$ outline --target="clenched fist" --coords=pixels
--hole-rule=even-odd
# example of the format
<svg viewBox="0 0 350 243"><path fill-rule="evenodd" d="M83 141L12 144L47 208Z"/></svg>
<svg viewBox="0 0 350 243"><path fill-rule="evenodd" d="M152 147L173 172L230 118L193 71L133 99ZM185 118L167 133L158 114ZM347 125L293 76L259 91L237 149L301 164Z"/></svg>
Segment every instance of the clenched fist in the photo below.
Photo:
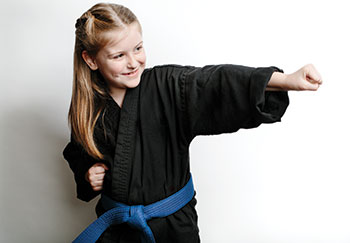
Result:
<svg viewBox="0 0 350 243"><path fill-rule="evenodd" d="M313 91L317 90L322 83L322 79L320 74L312 64L308 64L297 71L291 74L287 75L286 82L286 88L289 90L298 90L296 91L305 90L309 90Z"/></svg>
<svg viewBox="0 0 350 243"><path fill-rule="evenodd" d="M102 190L103 186L103 183L105 175L106 170L108 170L108 167L104 164L100 163L96 163L87 171L86 175L86 179L90 184L92 188L94 191L98 191Z"/></svg>
<svg viewBox="0 0 350 243"><path fill-rule="evenodd" d="M309 64L304 66L295 72L291 74L286 74L278 72L274 72L272 75L267 87L267 90L285 90L287 91L292 90L299 91L306 90L315 91L319 88L322 83L322 79L321 76L313 64Z"/></svg>

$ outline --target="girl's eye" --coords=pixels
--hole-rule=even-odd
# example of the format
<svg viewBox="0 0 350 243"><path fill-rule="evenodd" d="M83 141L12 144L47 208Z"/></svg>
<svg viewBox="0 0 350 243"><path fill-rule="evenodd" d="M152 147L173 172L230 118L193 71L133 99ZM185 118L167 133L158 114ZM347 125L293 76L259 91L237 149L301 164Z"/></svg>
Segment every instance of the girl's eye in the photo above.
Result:
<svg viewBox="0 0 350 243"><path fill-rule="evenodd" d="M118 59L122 57L123 55L124 54L121 54L117 55L112 58L117 59Z"/></svg>
<svg viewBox="0 0 350 243"><path fill-rule="evenodd" d="M140 46L135 49L138 51L139 51L144 47Z"/></svg>

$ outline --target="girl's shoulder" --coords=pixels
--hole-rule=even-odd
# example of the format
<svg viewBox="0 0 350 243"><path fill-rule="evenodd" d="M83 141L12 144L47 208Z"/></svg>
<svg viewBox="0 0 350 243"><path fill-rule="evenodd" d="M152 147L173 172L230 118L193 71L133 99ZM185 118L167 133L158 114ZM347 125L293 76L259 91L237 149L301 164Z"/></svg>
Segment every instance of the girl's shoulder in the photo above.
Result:
<svg viewBox="0 0 350 243"><path fill-rule="evenodd" d="M196 67L188 65L169 64L165 64L163 65L158 65L148 68L145 69L142 75L144 80L152 79L156 79L160 81L165 81L171 79L181 79L186 72Z"/></svg>
<svg viewBox="0 0 350 243"><path fill-rule="evenodd" d="M158 65L148 68L147 67L144 71L145 73L150 72L178 72L185 71L192 68L196 68L194 66L188 65L170 64L166 64L162 65Z"/></svg>

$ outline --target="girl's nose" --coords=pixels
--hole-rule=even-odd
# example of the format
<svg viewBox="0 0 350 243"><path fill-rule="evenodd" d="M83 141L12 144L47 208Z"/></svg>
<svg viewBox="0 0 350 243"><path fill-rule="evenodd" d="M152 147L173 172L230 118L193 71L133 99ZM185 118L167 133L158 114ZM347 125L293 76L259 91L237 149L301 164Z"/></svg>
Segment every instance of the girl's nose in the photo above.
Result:
<svg viewBox="0 0 350 243"><path fill-rule="evenodd" d="M130 54L128 58L128 62L127 67L131 69L135 69L137 66L137 61L133 54Z"/></svg>

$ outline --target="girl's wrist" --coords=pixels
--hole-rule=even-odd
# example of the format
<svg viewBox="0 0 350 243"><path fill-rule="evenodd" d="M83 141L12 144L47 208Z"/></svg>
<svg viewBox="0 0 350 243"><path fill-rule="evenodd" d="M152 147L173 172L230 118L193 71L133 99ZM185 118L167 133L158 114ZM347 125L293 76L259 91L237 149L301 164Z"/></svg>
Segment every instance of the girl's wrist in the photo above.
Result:
<svg viewBox="0 0 350 243"><path fill-rule="evenodd" d="M274 72L271 77L269 83L268 81L267 90L288 90L287 79L287 75L281 72Z"/></svg>

